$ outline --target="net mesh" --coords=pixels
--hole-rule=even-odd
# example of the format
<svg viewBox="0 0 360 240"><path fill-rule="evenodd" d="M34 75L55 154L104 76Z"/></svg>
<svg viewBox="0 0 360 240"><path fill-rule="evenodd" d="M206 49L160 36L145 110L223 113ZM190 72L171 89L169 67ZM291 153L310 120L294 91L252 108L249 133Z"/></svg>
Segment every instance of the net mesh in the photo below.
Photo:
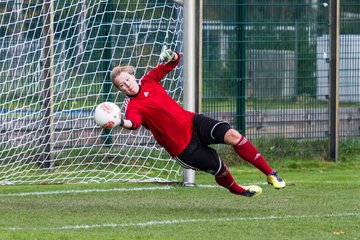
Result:
<svg viewBox="0 0 360 240"><path fill-rule="evenodd" d="M181 53L183 32L182 8L171 1L160 0L156 1L124 1L84 0L34 1L17 0L0 2L0 131L0 184L78 182L135 181L177 181L182 173L181 168L155 141L151 134L144 128L134 131L117 128L110 131L98 129L93 116L95 107L103 101L112 101L122 107L125 98L112 87L109 75L112 68L118 65L131 65L135 67L137 79L158 64L161 49L165 46ZM162 81L165 89L178 102L182 102L182 63Z"/></svg>

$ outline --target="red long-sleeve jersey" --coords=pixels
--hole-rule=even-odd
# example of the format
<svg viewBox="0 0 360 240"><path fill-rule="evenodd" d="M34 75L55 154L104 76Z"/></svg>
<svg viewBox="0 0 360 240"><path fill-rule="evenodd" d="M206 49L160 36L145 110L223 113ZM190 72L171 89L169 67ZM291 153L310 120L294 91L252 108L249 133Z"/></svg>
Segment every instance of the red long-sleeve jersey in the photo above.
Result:
<svg viewBox="0 0 360 240"><path fill-rule="evenodd" d="M133 124L132 129L137 129L142 125L151 131L154 137L159 144L164 147L171 156L178 156L185 148L189 144L192 134L194 113L184 109L174 100L167 94L163 86L159 83L163 77L175 68L180 61L180 56L177 52L178 59L165 65L161 64L159 65L142 78L140 82L140 91L135 97L128 97L125 103L125 107L126 119L130 120Z"/></svg>

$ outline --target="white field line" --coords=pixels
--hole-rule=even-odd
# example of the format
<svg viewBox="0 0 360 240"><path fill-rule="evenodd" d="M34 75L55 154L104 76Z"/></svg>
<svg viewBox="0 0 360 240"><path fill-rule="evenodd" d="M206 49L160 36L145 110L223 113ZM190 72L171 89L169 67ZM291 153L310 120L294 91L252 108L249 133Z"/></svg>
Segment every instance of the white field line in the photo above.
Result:
<svg viewBox="0 0 360 240"><path fill-rule="evenodd" d="M2 230L11 230L15 231L24 230L41 231L64 230L90 229L99 228L115 228L138 227L142 227L162 225L166 225L188 223L216 222L221 222L244 221L258 221L279 220L300 219L323 218L353 217L360 217L360 212L353 212L351 213L340 213L330 214L308 215L293 215L277 216L255 217L245 217L223 218L201 219L176 219L157 221L152 221L133 223L108 223L89 225L70 225L66 226L54 227L16 227L0 228Z"/></svg>
<svg viewBox="0 0 360 240"><path fill-rule="evenodd" d="M126 188L122 188L100 189L91 189L73 190L69 190L47 191L28 192L8 193L4 193L0 194L0 197L9 197L26 196L47 195L66 194L83 193L104 192L121 192L134 191L155 190L168 190L172 188L172 186L168 185L164 186L156 187L144 187ZM199 184L195 186L197 187L204 188L222 188L221 186L213 184L209 184L207 185L203 184ZM257 185L261 185L266 183L256 183Z"/></svg>
<svg viewBox="0 0 360 240"><path fill-rule="evenodd" d="M34 192L28 192L10 193L0 194L0 197L10 197L23 196L44 195L66 194L81 193L105 192L119 192L134 191L155 190L169 190L171 186L162 186L160 187L145 187L125 188L121 188L101 189L92 189L72 190L64 190L54 191Z"/></svg>

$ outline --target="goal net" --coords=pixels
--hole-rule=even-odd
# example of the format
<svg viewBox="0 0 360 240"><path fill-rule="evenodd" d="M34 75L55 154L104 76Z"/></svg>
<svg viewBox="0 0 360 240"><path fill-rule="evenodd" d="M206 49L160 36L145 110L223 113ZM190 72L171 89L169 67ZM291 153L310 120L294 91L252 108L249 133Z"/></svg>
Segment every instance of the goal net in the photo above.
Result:
<svg viewBox="0 0 360 240"><path fill-rule="evenodd" d="M123 106L124 96L116 91L112 86L109 75L112 68L118 65L131 65L135 67L137 79L154 67L159 63L159 54L164 46L182 53L183 33L182 7L171 1L161 0L129 0L125 1L109 0L10 0L0 2L0 130L0 184L12 184L126 181L142 182L159 181L178 181L182 174L182 169L155 141L151 134L144 127L134 132L117 127L113 130L103 130L96 126L93 115L95 107L103 101L114 101L119 107ZM182 63L162 81L168 93L178 102L182 103Z"/></svg>

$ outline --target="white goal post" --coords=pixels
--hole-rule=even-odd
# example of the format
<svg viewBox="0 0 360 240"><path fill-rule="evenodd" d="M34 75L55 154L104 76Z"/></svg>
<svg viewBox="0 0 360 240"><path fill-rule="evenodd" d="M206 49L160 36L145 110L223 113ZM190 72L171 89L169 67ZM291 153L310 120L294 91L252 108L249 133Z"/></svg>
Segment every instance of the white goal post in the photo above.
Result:
<svg viewBox="0 0 360 240"><path fill-rule="evenodd" d="M119 128L109 131L99 129L95 124L93 115L95 107L103 101L112 101L122 107L125 98L112 87L109 73L113 67L119 65L131 65L135 67L138 78L158 64L161 49L166 46L183 54L184 58L181 64L163 80L164 87L172 97L186 108L194 111L195 89L190 84L194 84L196 67L201 58L192 54L197 52L194 32L189 33L195 24L193 0L129 0L125 1L111 0L15 0L0 2L0 131L0 184L74 183L119 181L124 182L176 182L181 181L188 185L195 184L195 175L193 171L184 171L154 139L146 129L131 131Z"/></svg>

